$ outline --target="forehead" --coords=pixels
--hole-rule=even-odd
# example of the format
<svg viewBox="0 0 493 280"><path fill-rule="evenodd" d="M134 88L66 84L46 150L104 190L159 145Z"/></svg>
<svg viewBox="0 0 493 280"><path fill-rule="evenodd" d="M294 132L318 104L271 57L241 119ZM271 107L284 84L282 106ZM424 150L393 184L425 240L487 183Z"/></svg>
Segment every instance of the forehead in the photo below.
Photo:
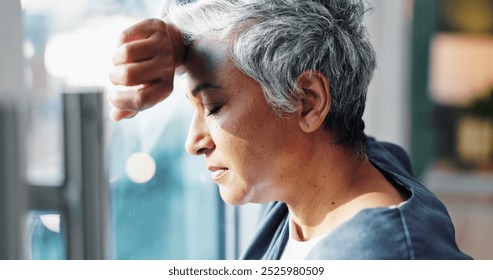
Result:
<svg viewBox="0 0 493 280"><path fill-rule="evenodd" d="M239 69L233 61L229 50L229 46L227 42L212 38L203 38L195 41L190 45L185 63L185 68L188 86L188 95L195 96L199 89L206 85L221 89L221 92L234 94L238 92L255 91L262 92L259 84L252 78Z"/></svg>
<svg viewBox="0 0 493 280"><path fill-rule="evenodd" d="M195 79L212 78L217 72L226 67L226 68L231 66L232 62L230 58L229 49L227 42L210 37L205 37L196 40L190 45L185 63L186 71L190 79L194 80Z"/></svg>

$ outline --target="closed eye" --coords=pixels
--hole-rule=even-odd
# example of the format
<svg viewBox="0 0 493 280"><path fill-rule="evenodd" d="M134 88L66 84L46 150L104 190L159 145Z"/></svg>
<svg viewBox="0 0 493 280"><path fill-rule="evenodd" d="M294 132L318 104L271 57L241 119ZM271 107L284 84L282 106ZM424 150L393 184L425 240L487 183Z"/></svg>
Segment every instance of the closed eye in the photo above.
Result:
<svg viewBox="0 0 493 280"><path fill-rule="evenodd" d="M221 103L214 103L216 104L211 104L206 106L207 110L208 111L207 116L213 115L219 112L223 106L223 104Z"/></svg>

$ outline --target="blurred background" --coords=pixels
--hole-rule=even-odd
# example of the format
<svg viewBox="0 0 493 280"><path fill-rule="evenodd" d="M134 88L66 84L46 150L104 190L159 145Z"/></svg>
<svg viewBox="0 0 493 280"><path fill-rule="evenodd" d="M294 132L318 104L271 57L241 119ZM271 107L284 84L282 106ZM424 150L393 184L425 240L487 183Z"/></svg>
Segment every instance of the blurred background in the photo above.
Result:
<svg viewBox="0 0 493 280"><path fill-rule="evenodd" d="M175 92L168 100L130 120L116 123L109 121L105 99L102 116L105 183L97 187L105 193L99 212L88 212L83 208L95 204L79 202L70 195L71 181L67 181L67 137L64 133L64 96L96 91L103 95L112 90L107 75L118 36L123 29L144 18L159 16L161 0L3 0L0 11L0 100L3 104L0 108L0 175L7 178L11 171L22 170L17 179L0 181L0 201L5 205L0 220L2 224L0 246L7 248L1 258L56 259L86 258L132 259L236 259L254 231L259 206L230 207L222 202L201 158L188 157L183 148L191 112L184 93L183 81L177 78ZM476 259L493 259L493 80L493 0L368 0L372 8L365 19L378 55L378 67L370 88L365 118L368 134L401 145L410 154L415 175L444 201L455 224L457 242L462 250ZM82 217L81 229L96 221L101 224L103 253L95 257L73 254L74 250L91 251L91 241L69 230L73 217ZM42 207L38 200L56 200L46 194L53 190L64 203L51 202ZM15 126L9 125L9 111L19 112ZM79 249L72 241L81 238ZM19 135L13 141L9 134Z"/></svg>

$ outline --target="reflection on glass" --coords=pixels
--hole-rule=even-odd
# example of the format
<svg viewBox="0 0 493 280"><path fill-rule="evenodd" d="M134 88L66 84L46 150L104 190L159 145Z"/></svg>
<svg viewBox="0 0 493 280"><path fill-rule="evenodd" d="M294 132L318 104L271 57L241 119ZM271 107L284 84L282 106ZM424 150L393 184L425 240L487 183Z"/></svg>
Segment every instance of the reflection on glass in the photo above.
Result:
<svg viewBox="0 0 493 280"><path fill-rule="evenodd" d="M28 219L30 244L31 259L36 260L61 260L66 259L66 251L65 226L65 222L60 213L56 212L32 211L29 215Z"/></svg>
<svg viewBox="0 0 493 280"><path fill-rule="evenodd" d="M127 158L126 162L125 171L126 169L126 174L130 180L136 183L145 183L152 179L155 174L156 169L156 165L154 160L150 154L142 152L137 152L132 154Z"/></svg>

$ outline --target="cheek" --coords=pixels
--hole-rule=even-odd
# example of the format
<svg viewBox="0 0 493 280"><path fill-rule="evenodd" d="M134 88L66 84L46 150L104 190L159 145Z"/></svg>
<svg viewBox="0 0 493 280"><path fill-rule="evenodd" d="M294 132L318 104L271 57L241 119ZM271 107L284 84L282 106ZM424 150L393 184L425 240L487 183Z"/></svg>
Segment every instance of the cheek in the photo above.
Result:
<svg viewBox="0 0 493 280"><path fill-rule="evenodd" d="M265 136L265 132L269 132L273 127L276 122L276 117L274 112L263 102L250 98L237 100L236 104L232 105L224 115L220 115L216 120L216 124L222 129L232 136L251 142L259 140L261 136Z"/></svg>
<svg viewBox="0 0 493 280"><path fill-rule="evenodd" d="M249 142L245 139L237 135L241 132L241 127L235 125L227 126L227 130L222 126L217 123L212 126L211 133L211 137L212 137L216 147L216 151L222 159L226 161L228 164L232 164L237 165L245 163L247 159L251 153L251 146Z"/></svg>
<svg viewBox="0 0 493 280"><path fill-rule="evenodd" d="M256 138L258 137L254 132L253 127L246 122L232 121L230 122L223 122L222 126L219 121L210 126L211 137L212 137L216 147L215 152L217 157L221 159L234 173L238 179L244 180L247 184L251 183L253 177L260 171L256 170L265 164L262 164L264 151L258 147ZM246 125L241 125L243 123Z"/></svg>
<svg viewBox="0 0 493 280"><path fill-rule="evenodd" d="M281 156L278 145L275 141L275 132L265 129L262 124L258 125L253 125L246 121L244 126L228 127L234 134L228 132L220 127L213 137L215 138L216 147L217 151L233 171L249 185L261 180L262 181L267 180L265 175L278 173L275 169L281 166L280 161Z"/></svg>

